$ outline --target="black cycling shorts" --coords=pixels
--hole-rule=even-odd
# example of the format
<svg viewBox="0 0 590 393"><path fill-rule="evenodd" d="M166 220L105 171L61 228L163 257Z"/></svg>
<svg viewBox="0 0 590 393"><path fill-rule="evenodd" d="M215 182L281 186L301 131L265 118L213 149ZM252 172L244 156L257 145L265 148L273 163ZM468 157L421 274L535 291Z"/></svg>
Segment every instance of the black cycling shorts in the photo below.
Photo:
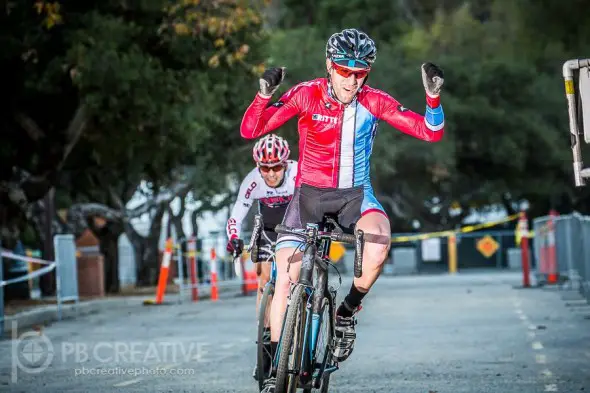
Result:
<svg viewBox="0 0 590 393"><path fill-rule="evenodd" d="M346 189L318 188L304 184L296 189L283 219L283 224L289 227L303 229L307 223L313 223L321 225L324 214L332 214L336 216L338 224L343 228L345 232L352 233L357 221L364 215L371 212L378 212L387 216L383 208L376 198L370 185L360 186ZM291 235L279 234L277 240L276 250L288 247L297 247L303 243L300 238Z"/></svg>
<svg viewBox="0 0 590 393"><path fill-rule="evenodd" d="M255 261L256 263L265 262L272 262L272 256L274 252L274 244L277 238L277 233L272 230L265 228L261 233L259 241L259 247L257 260Z"/></svg>

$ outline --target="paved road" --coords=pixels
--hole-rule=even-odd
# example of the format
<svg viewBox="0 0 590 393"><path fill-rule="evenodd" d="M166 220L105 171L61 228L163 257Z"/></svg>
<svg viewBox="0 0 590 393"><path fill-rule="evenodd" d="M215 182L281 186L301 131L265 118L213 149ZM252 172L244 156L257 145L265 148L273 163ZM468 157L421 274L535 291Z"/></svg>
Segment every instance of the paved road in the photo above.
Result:
<svg viewBox="0 0 590 393"><path fill-rule="evenodd" d="M460 393L489 392L499 393L566 392L590 391L590 318L590 308L582 302L564 300L564 292L544 289L517 289L520 277L514 274L479 273L459 275L399 278L383 277L368 297L359 318L358 340L354 354L333 377L332 392ZM254 355L255 320L253 310L253 297L245 298L226 298L215 304L210 302L154 307L137 306L86 316L77 320L62 321L46 328L30 340L5 340L0 343L0 392L207 392L256 392L256 385L251 377ZM21 369L14 369L14 358L20 362Z"/></svg>

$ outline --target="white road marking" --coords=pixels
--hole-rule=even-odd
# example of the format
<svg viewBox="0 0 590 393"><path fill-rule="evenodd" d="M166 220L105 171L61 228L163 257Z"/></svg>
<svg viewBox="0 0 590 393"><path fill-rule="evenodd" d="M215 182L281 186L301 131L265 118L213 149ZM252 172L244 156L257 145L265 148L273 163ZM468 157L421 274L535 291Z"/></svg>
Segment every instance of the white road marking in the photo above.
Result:
<svg viewBox="0 0 590 393"><path fill-rule="evenodd" d="M540 350L543 349L543 346L541 342L537 341L536 341L532 343L532 348L536 350Z"/></svg>
<svg viewBox="0 0 590 393"><path fill-rule="evenodd" d="M545 364L546 362L546 356L542 354L537 354L535 358L536 359L536 363L541 364Z"/></svg>
<svg viewBox="0 0 590 393"><path fill-rule="evenodd" d="M123 387L131 385L141 381L142 379L143 378L139 378L131 380L130 380L119 383L112 385L115 387Z"/></svg>
<svg viewBox="0 0 590 393"><path fill-rule="evenodd" d="M180 365L180 363L176 363L174 364L170 364L157 367L160 369L167 370L168 370Z"/></svg>

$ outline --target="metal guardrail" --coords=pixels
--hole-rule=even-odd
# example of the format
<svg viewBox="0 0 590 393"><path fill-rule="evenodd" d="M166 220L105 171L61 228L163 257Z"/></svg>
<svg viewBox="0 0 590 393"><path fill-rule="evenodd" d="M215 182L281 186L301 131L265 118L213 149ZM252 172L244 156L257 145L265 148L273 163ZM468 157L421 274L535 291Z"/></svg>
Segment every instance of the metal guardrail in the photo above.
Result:
<svg viewBox="0 0 590 393"><path fill-rule="evenodd" d="M536 237L535 248L537 255L543 255L543 247L551 247L551 236L554 236L555 258L557 278L557 283L561 288L578 291L590 302L590 216L584 216L578 213L553 217L554 230L552 235L549 223L551 216L538 217L533 221ZM536 271L540 283L547 283L548 270L543 270L543 264L538 264Z"/></svg>

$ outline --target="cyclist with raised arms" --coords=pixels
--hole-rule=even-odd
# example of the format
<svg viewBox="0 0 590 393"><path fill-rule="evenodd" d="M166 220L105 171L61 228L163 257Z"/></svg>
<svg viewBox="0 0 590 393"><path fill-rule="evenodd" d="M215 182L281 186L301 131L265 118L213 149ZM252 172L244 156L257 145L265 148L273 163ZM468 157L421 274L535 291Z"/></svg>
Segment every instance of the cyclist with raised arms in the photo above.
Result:
<svg viewBox="0 0 590 393"><path fill-rule="evenodd" d="M384 209L375 197L370 180L370 157L379 119L383 120L403 133L428 142L440 141L444 131L444 115L440 100L440 92L444 81L442 69L431 63L421 65L422 80L426 93L426 110L423 116L406 108L385 92L368 86L366 82L376 57L375 42L365 33L355 29L346 29L331 36L326 45L326 77L300 83L291 88L274 104L268 105L285 76L285 68L266 69L259 82L260 90L244 114L241 126L241 137L256 138L278 128L294 116L298 116L299 150L298 172L295 192L283 220L284 225L296 228L305 228L306 223L320 223L325 212L337 214L339 224L346 230L363 229L366 238L381 239L366 242L364 247L362 276L354 280L349 292L337 310L334 355L336 361L345 361L352 352L356 335L356 314L364 298L381 273L390 245L390 224ZM297 280L300 263L292 263L287 274L290 257L294 255L293 261L299 260L301 240L290 235L280 235L276 246L277 278L271 312L271 354L275 355L288 299L290 279ZM276 379L272 376L265 381L263 393L274 393Z"/></svg>

